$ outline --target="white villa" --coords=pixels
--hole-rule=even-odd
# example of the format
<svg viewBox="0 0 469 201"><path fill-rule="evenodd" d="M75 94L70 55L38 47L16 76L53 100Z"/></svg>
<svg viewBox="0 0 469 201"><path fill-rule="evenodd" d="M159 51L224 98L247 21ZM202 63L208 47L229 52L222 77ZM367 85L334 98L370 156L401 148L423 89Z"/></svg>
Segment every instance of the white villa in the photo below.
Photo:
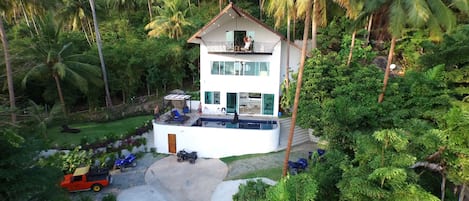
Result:
<svg viewBox="0 0 469 201"><path fill-rule="evenodd" d="M280 126L278 122L279 106L281 91L280 87L285 77L285 68L287 64L287 55L289 51L289 65L291 71L296 71L300 62L300 49L296 44L290 43L279 33L275 31L254 17L231 3L196 33L188 39L189 43L200 44L200 103L191 103L188 96L171 96L172 100L181 100L191 107L193 112L183 115L188 118L182 122L175 122L163 116L158 121L154 121L155 147L159 153L174 153L183 149L197 151L200 157L216 158L236 155L271 152L277 149L279 142L279 134ZM240 121L232 121L236 113ZM201 113L197 113L197 108L201 109Z"/></svg>

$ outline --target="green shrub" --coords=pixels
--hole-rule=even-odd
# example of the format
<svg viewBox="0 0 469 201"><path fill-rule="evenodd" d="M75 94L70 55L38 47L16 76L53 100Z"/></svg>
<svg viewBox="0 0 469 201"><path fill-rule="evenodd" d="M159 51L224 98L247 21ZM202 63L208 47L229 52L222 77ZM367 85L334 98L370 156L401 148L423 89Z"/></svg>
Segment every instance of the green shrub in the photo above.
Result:
<svg viewBox="0 0 469 201"><path fill-rule="evenodd" d="M103 197L102 201L116 201L117 199L115 195L111 193L108 194L107 194Z"/></svg>
<svg viewBox="0 0 469 201"><path fill-rule="evenodd" d="M252 180L248 180L245 184L241 184L239 187L239 191L234 195L233 196L233 201L255 201L260 200L258 201L266 200L266 191L271 186L265 183L260 179L255 180L257 181Z"/></svg>

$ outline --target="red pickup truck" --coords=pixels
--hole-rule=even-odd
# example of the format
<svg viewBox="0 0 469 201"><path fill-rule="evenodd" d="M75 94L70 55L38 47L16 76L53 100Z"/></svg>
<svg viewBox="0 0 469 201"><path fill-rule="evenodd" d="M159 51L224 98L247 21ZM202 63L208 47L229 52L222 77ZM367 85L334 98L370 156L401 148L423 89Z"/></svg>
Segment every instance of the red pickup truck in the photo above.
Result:
<svg viewBox="0 0 469 201"><path fill-rule="evenodd" d="M71 192L75 191L79 191L92 190L98 193L104 187L108 186L112 181L111 176L108 170L90 170L90 165L85 167L77 168L73 174L64 175L64 179L61 183L61 187L66 189Z"/></svg>

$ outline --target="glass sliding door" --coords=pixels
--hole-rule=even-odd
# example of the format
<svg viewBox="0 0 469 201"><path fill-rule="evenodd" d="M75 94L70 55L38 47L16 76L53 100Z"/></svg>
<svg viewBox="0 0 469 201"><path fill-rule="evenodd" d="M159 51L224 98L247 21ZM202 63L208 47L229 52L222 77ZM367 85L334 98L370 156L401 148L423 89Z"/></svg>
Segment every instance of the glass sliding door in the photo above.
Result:
<svg viewBox="0 0 469 201"><path fill-rule="evenodd" d="M266 115L273 115L274 111L274 94L263 94L263 114Z"/></svg>
<svg viewBox="0 0 469 201"><path fill-rule="evenodd" d="M238 112L237 107L238 109L238 100L237 93L227 93L227 100L226 111L227 113L231 113Z"/></svg>

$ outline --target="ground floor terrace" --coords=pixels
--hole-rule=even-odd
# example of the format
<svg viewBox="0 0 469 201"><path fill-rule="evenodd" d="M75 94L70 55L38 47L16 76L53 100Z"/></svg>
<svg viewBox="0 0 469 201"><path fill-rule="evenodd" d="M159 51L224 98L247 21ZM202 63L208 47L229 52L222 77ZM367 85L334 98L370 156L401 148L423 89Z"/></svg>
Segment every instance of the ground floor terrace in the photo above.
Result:
<svg viewBox="0 0 469 201"><path fill-rule="evenodd" d="M280 124L277 117L261 117L241 115L225 114L216 115L200 113L193 109L188 111L178 110L176 116L174 110L165 113L157 119L153 121L154 146L158 153L164 153L168 154L175 153L183 149L190 151L197 151L199 157L212 158L217 158L247 154L264 153L272 152L277 150L279 146Z"/></svg>

